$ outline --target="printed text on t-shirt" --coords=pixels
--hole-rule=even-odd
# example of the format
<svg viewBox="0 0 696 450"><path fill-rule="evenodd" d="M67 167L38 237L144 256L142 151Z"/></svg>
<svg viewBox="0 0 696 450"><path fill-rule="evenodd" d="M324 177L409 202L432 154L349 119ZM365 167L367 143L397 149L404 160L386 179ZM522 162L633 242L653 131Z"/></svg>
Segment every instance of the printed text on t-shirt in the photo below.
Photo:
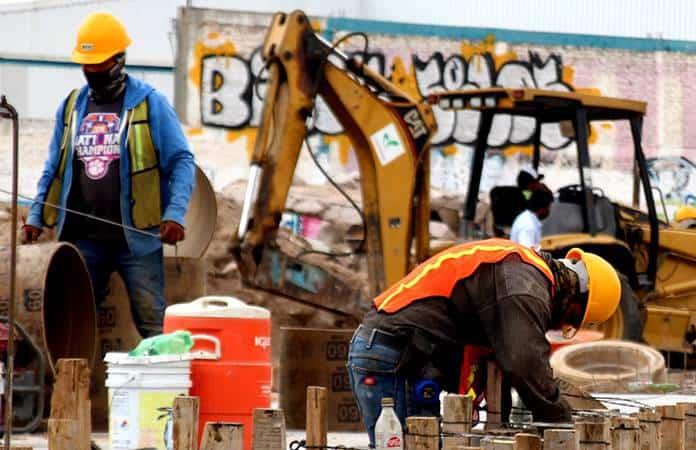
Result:
<svg viewBox="0 0 696 450"><path fill-rule="evenodd" d="M75 144L75 154L85 165L85 173L90 179L97 180L103 178L108 171L111 162L120 158L120 119L118 115L113 113L90 113L83 119Z"/></svg>

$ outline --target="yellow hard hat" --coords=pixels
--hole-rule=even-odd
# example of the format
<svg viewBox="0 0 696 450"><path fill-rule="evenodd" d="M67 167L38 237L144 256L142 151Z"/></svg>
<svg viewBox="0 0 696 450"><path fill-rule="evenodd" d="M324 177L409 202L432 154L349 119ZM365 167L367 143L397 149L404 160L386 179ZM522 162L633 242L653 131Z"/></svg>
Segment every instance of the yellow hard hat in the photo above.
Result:
<svg viewBox="0 0 696 450"><path fill-rule="evenodd" d="M601 324L610 318L616 310L620 302L621 292L621 284L618 276L614 268L604 259L598 255L586 252L578 248L573 248L566 255L567 259L582 261L587 271L587 278L588 297L583 319L579 327L585 326Z"/></svg>
<svg viewBox="0 0 696 450"><path fill-rule="evenodd" d="M131 43L131 40L123 24L116 17L109 13L103 12L96 12L87 16L78 29L76 44L72 54L72 61L81 64L99 64L120 53L124 52Z"/></svg>
<svg viewBox="0 0 696 450"><path fill-rule="evenodd" d="M676 222L680 222L686 220L692 219L696 219L696 207L688 205L684 205L677 210L674 217Z"/></svg>

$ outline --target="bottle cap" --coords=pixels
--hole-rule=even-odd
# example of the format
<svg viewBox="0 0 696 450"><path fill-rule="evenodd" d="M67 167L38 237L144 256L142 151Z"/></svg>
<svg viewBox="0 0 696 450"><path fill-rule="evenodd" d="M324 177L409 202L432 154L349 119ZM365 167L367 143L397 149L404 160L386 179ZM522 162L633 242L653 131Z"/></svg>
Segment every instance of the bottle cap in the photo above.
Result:
<svg viewBox="0 0 696 450"><path fill-rule="evenodd" d="M383 399L382 397L381 403L382 407L394 407L394 399L390 397L384 397Z"/></svg>

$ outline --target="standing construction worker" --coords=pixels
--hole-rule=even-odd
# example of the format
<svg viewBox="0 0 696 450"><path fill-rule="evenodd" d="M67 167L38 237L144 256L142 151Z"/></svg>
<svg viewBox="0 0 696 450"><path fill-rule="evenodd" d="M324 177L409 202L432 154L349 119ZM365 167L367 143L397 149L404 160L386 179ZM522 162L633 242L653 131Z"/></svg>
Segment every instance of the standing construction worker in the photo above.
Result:
<svg viewBox="0 0 696 450"><path fill-rule="evenodd" d="M613 314L619 302L621 288L617 274L607 262L598 256L578 249L571 250L564 259L558 260L507 240L493 239L456 245L432 257L376 298L352 340L347 364L352 388L373 447L375 442L374 427L380 412L380 401L384 396L395 399L395 410L401 421L411 415L440 415L439 391L458 392L461 358L466 344L492 347L497 362L537 421L554 422L571 421L571 409L561 396L548 361L550 346L544 334L550 329L561 329L570 337L580 326L604 322Z"/></svg>
<svg viewBox="0 0 696 450"><path fill-rule="evenodd" d="M23 240L30 243L38 238L44 226L57 226L57 239L75 243L87 262L98 305L104 299L109 278L115 270L120 274L128 290L135 323L141 335L147 337L161 332L165 303L163 297L164 280L162 243L175 244L184 238L184 218L194 185L194 160L176 115L166 98L152 87L125 73L125 52L131 41L122 23L110 13L91 13L79 27L72 60L81 65L88 84L71 92L58 108L55 127L43 173L38 182L37 194L23 230ZM88 216L66 212L65 207Z"/></svg>
<svg viewBox="0 0 696 450"><path fill-rule="evenodd" d="M541 184L533 190L530 197L527 202L526 209L517 215L512 224L510 235L512 241L537 250L540 249L542 234L542 221L549 216L553 199L553 194L545 185Z"/></svg>

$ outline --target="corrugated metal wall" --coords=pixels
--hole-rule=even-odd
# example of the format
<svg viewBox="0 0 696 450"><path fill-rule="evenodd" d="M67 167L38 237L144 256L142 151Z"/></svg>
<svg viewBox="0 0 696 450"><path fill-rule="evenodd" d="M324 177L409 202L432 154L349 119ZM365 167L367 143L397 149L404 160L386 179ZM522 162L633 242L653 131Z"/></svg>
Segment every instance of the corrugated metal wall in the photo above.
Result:
<svg viewBox="0 0 696 450"><path fill-rule="evenodd" d="M635 37L661 36L665 39L684 40L696 40L696 1L692 0L503 0L481 1L477 0L362 0L360 18L378 20L389 20L446 25L515 29L519 30Z"/></svg>

